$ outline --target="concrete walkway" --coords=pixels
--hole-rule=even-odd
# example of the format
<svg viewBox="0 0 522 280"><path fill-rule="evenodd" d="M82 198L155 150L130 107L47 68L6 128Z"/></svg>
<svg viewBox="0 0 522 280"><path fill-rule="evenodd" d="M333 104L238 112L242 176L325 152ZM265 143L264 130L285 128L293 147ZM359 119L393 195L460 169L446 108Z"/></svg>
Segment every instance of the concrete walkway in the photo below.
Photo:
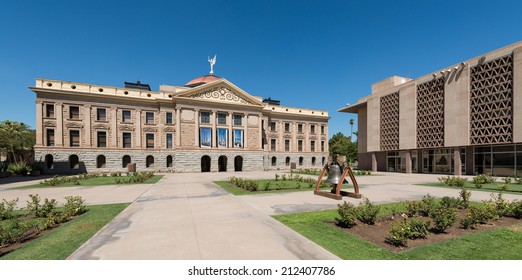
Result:
<svg viewBox="0 0 522 280"><path fill-rule="evenodd" d="M246 260L267 259L338 259L336 256L286 227L237 196L233 196L210 182L216 179L225 179L227 174L169 174L157 183L97 234L70 256L69 259L205 259L209 260L226 259L242 259ZM258 174L251 173L255 178Z"/></svg>

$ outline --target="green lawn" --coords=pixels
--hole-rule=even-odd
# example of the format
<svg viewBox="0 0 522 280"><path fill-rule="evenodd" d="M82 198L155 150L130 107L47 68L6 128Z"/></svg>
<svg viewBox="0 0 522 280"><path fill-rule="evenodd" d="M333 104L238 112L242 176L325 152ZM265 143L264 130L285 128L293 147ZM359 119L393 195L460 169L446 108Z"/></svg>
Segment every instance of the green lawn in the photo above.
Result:
<svg viewBox="0 0 522 280"><path fill-rule="evenodd" d="M276 181L272 179L267 179L265 180L252 180L257 182L259 187L257 191L249 191L232 185L227 181L214 181L215 185L216 184L230 193L236 195L250 195L272 193L288 192L305 191L315 191L315 184L310 188L309 183L292 181L289 180L283 181L280 179ZM266 182L270 182L270 190L266 191L264 190ZM344 184L342 189L353 189L352 185ZM330 187L326 188L322 188L322 190L327 190L332 188ZM298 189L296 188L299 183L301 187ZM284 183L287 186L283 186Z"/></svg>
<svg viewBox="0 0 522 280"><path fill-rule="evenodd" d="M68 183L62 184L55 186L47 186L40 184L36 184L19 187L12 189L20 189L43 188L47 188L66 187L89 186L112 185L116 184L115 180L116 178L125 179L127 176L117 177L108 176L104 177L91 178L91 179L80 180L80 185L75 185L72 183ZM143 183L144 184L153 184L159 181L164 175L154 175L153 177ZM126 185L125 183L120 185Z"/></svg>
<svg viewBox="0 0 522 280"><path fill-rule="evenodd" d="M423 246L397 253L382 248L357 236L348 233L324 222L334 221L337 214L336 209L303 213L278 215L274 218L321 246L343 259L354 260L424 260L428 259L447 260L460 259L464 260L485 259L513 259L518 260L522 259L522 224L507 228L499 228L472 234L446 241ZM401 212L404 208L404 203L381 205L386 212L395 205Z"/></svg>
<svg viewBox="0 0 522 280"><path fill-rule="evenodd" d="M499 192L499 190L500 186L506 184L503 182L497 182L485 184L483 186L481 189L477 189L474 184L470 181L469 181L465 184L464 188L476 191L478 191ZM503 192L505 193L522 194L522 184L517 184L511 183L508 190ZM457 188L455 187L447 186L442 183L438 182L433 183L417 184L423 186L439 187L452 188Z"/></svg>
<svg viewBox="0 0 522 280"><path fill-rule="evenodd" d="M26 244L17 250L1 257L0 260L61 260L66 258L84 243L110 221L118 214L126 208L129 204L112 204L106 205L87 206L87 212L79 216L73 220L53 230L49 233Z"/></svg>

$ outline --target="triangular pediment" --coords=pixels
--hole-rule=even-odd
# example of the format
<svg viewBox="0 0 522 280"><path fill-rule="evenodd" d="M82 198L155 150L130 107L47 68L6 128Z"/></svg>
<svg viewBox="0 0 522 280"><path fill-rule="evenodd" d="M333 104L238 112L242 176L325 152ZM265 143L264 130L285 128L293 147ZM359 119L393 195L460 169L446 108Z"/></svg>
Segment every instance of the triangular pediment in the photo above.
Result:
<svg viewBox="0 0 522 280"><path fill-rule="evenodd" d="M192 99L203 101L224 103L233 104L248 105L259 106L263 106L260 100L252 96L239 88L233 84L224 79L221 79L216 81L199 86L192 89L184 92L175 97L179 98L183 98Z"/></svg>

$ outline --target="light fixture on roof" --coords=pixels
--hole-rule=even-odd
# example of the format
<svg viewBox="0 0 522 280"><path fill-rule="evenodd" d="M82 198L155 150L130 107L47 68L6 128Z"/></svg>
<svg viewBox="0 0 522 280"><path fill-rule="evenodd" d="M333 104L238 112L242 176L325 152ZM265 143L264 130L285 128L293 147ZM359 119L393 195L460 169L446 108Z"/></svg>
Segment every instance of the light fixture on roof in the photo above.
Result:
<svg viewBox="0 0 522 280"><path fill-rule="evenodd" d="M465 67L467 63L466 62L462 62L460 65L463 67Z"/></svg>
<svg viewBox="0 0 522 280"><path fill-rule="evenodd" d="M458 66L456 66L455 65L454 70L457 70L458 68Z"/></svg>
<svg viewBox="0 0 522 280"><path fill-rule="evenodd" d="M436 78L437 74L435 73L432 74L433 78Z"/></svg>

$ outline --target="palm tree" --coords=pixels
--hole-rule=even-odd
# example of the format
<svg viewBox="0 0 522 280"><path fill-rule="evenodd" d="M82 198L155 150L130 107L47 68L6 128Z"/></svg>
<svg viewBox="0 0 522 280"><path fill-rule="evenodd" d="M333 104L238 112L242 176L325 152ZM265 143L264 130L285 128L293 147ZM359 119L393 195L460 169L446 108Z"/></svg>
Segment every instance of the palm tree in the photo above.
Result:
<svg viewBox="0 0 522 280"><path fill-rule="evenodd" d="M0 149L4 150L7 157L9 159L15 163L22 159L22 154L24 150L30 150L34 146L35 138L35 132L29 128L29 126L24 123L13 121L6 120L0 123Z"/></svg>
<svg viewBox="0 0 522 280"><path fill-rule="evenodd" d="M354 119L350 119L349 122L351 126L350 140L352 140L353 130Z"/></svg>

